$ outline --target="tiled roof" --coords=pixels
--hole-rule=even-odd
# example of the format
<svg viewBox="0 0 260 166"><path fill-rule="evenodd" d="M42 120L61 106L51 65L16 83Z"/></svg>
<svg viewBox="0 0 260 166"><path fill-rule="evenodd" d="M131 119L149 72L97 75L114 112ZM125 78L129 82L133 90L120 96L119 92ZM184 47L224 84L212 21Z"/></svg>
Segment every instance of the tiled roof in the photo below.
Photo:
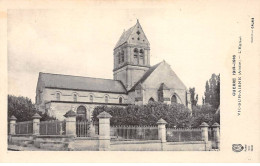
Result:
<svg viewBox="0 0 260 166"><path fill-rule="evenodd" d="M130 28L126 31L124 31L120 38L115 47L116 48L126 42L127 42L128 39L136 25L134 25L134 26Z"/></svg>
<svg viewBox="0 0 260 166"><path fill-rule="evenodd" d="M134 90L136 86L140 83L143 83L150 75L162 62L161 62L157 64L149 68L149 69L141 78L129 91L130 91Z"/></svg>
<svg viewBox="0 0 260 166"><path fill-rule="evenodd" d="M124 86L121 81L114 80L110 79L106 79L96 78L77 76L66 75L56 74L44 73L40 73L39 77L42 80L45 87L65 89L78 90L96 91L103 92L122 93L126 93L126 90Z"/></svg>

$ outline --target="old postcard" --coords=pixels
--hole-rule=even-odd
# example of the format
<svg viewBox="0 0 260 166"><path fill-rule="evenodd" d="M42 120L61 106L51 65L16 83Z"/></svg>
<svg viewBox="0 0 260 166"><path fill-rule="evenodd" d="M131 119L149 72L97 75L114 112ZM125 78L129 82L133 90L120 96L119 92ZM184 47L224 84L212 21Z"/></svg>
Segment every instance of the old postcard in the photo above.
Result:
<svg viewBox="0 0 260 166"><path fill-rule="evenodd" d="M31 1L27 0L10 2L2 0L0 4L0 48L1 76L0 89L1 97L0 162L7 162L260 162L260 32L259 28L260 14L260 2L256 0L222 1L114 1L48 1Z"/></svg>

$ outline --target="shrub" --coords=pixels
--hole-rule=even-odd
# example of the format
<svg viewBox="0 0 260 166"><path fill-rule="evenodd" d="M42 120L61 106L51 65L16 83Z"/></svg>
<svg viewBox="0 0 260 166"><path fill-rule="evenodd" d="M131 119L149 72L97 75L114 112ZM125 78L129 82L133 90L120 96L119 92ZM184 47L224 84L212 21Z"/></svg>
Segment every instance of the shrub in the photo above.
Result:
<svg viewBox="0 0 260 166"><path fill-rule="evenodd" d="M112 126L113 125L156 125L157 121L161 118L162 118L168 122L167 126L170 127L190 127L191 125L191 120L190 111L184 105L180 104L175 104L169 105L161 103L153 102L155 103L150 103L146 105L140 105L142 106L134 105L130 105L124 108L122 107L116 107L98 106L94 109L93 114L92 120L95 122L99 121L98 120L97 115L102 112L105 111L108 113L112 115L112 117L110 121Z"/></svg>

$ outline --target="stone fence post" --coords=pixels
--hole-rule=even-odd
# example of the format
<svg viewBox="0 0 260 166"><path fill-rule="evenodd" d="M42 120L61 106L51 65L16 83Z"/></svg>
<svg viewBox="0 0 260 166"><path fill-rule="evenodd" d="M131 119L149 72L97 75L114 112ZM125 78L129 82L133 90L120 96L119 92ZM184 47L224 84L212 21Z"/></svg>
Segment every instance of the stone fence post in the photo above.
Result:
<svg viewBox="0 0 260 166"><path fill-rule="evenodd" d="M213 129L213 137L215 142L215 146L217 146L214 148L219 149L220 143L220 125L217 123L215 123L212 125Z"/></svg>
<svg viewBox="0 0 260 166"><path fill-rule="evenodd" d="M32 118L33 120L33 135L39 135L40 133L40 122L41 116L37 113L35 114L34 114Z"/></svg>
<svg viewBox="0 0 260 166"><path fill-rule="evenodd" d="M9 128L10 126L9 134L12 135L16 134L15 130L15 126L17 118L15 116L11 116L9 120L10 120L9 126L10 124Z"/></svg>
<svg viewBox="0 0 260 166"><path fill-rule="evenodd" d="M200 126L201 128L202 140L206 142L208 142L208 129L209 125L207 123L203 122Z"/></svg>
<svg viewBox="0 0 260 166"><path fill-rule="evenodd" d="M162 143L165 143L166 141L166 127L165 127L167 123L164 119L160 118L162 119L158 120L157 124L158 126L158 139L161 140Z"/></svg>
<svg viewBox="0 0 260 166"><path fill-rule="evenodd" d="M71 110L69 111L63 116L66 117L66 135L74 137L76 137L76 113L73 111Z"/></svg>
<svg viewBox="0 0 260 166"><path fill-rule="evenodd" d="M112 116L108 113L104 111L104 112L101 113L96 117L99 118L99 149L100 151L104 151L109 150L110 146L110 119Z"/></svg>

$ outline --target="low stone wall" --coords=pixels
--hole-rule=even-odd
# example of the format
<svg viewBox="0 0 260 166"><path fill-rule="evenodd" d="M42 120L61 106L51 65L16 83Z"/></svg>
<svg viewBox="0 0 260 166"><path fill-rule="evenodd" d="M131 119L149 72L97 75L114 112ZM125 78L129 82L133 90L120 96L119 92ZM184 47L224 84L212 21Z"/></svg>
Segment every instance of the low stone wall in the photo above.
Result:
<svg viewBox="0 0 260 166"><path fill-rule="evenodd" d="M214 139L211 140L214 142L208 141L208 134L208 125L204 121L200 126L201 129L197 129L201 135L201 141L188 140L187 142L167 142L166 137L166 127L167 122L163 119L159 119L157 123L158 127L154 129L158 135L157 141L151 138L153 137L149 137L144 140L139 138L129 139L129 136L123 139L118 139L118 137L113 135L111 138L110 133L110 121L111 115L105 112L100 113L97 117L99 118L99 133L98 137L77 137L76 118L76 113L71 110L64 115L66 118L66 135L47 135L41 135L39 121L40 116L36 113L33 117L33 134L16 134L15 126L16 122L16 118L12 116L10 119L10 130L8 140L9 145L20 145L24 147L28 146L32 146L37 149L42 150L59 151L63 150L84 151L209 151L213 148L219 150L219 141L220 137L219 128L219 124L216 123L212 125L213 131ZM129 132L123 132L122 136L131 133L129 129ZM57 132L53 133L57 134Z"/></svg>
<svg viewBox="0 0 260 166"><path fill-rule="evenodd" d="M34 136L32 135L18 134L14 134L16 135L9 135L8 138L8 143L10 144L23 146L27 146L28 144L32 144L34 139Z"/></svg>
<svg viewBox="0 0 260 166"><path fill-rule="evenodd" d="M50 135L46 136L40 136L42 135L35 137L34 142L34 146L41 149L46 149L54 151L57 150L71 150L69 148L70 143L72 143L74 138L73 137L65 136L59 135L61 136L54 136Z"/></svg>
<svg viewBox="0 0 260 166"><path fill-rule="evenodd" d="M83 138L76 138L73 143L72 141L71 147L70 145L71 150L76 151L99 151L99 141L98 137L87 137Z"/></svg>
<svg viewBox="0 0 260 166"><path fill-rule="evenodd" d="M210 151L211 149L211 141L191 141L189 142L167 142L163 148L164 151Z"/></svg>
<svg viewBox="0 0 260 166"><path fill-rule="evenodd" d="M204 142L206 141L202 141L182 142L171 142L161 143L160 141L156 141L150 140L148 141L111 141L111 143L110 150L113 151L209 151L211 148L211 143L210 141Z"/></svg>
<svg viewBox="0 0 260 166"><path fill-rule="evenodd" d="M69 144L70 145L72 141L73 143L74 138L69 136L64 136L60 135L56 136L52 136L32 135L9 135L8 139L8 143L11 145L17 145L21 146L26 147L30 145L34 145L37 148L55 151L56 150L70 150Z"/></svg>

